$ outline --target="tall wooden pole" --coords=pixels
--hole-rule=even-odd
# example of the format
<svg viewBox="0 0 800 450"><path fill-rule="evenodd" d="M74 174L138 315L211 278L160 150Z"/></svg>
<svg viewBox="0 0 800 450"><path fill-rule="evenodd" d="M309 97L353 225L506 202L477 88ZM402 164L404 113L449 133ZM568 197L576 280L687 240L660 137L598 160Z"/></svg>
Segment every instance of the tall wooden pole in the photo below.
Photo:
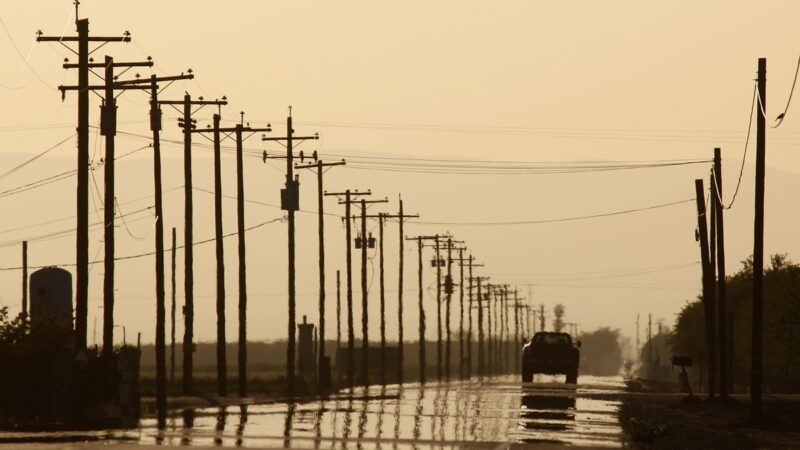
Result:
<svg viewBox="0 0 800 450"><path fill-rule="evenodd" d="M239 123L235 128L236 147L237 187L237 226L238 248L238 287L239 293L238 316L238 392L239 397L246 397L248 392L247 381L247 301L246 258L244 189L243 148L243 124Z"/></svg>
<svg viewBox="0 0 800 450"><path fill-rule="evenodd" d="M217 322L216 333L217 393L221 396L227 396L227 374L225 300L225 280L222 207L221 157L220 136L220 114L213 114L213 148L215 198L214 196L215 229L216 277L216 308Z"/></svg>
<svg viewBox="0 0 800 450"><path fill-rule="evenodd" d="M101 134L105 136L104 175L104 265L103 288L103 344L102 355L106 369L108 373L106 380L109 383L112 376L111 358L113 351L114 306L115 250L115 228L114 224L115 202L115 165L116 103L113 85L114 81L114 60L109 56L105 56L105 86L104 99L101 109L103 118L101 126Z"/></svg>
<svg viewBox="0 0 800 450"><path fill-rule="evenodd" d="M478 374L481 378L486 374L485 361L484 339L483 316L483 303L481 285L481 278L477 277L477 290L476 297L478 305Z"/></svg>
<svg viewBox="0 0 800 450"><path fill-rule="evenodd" d="M706 334L708 354L708 393L710 398L714 396L716 392L716 357L714 315L715 310L713 303L714 300L713 277L710 265L709 250L709 245L704 191L702 178L695 181L697 209L698 231L701 254L702 273L703 285L703 300L705 315Z"/></svg>
<svg viewBox="0 0 800 450"><path fill-rule="evenodd" d="M337 327L337 335L336 342L337 354L338 356L338 351L341 347L341 287L340 270L336 270L336 288L337 286L336 295L336 305Z"/></svg>
<svg viewBox="0 0 800 450"><path fill-rule="evenodd" d="M460 304L459 313L459 378L464 380L465 374L464 329L464 261L463 257L464 249L459 247L459 275L460 279L459 284L459 306Z"/></svg>
<svg viewBox="0 0 800 450"><path fill-rule="evenodd" d="M726 281L725 251L724 238L724 206L721 201L722 193L721 148L714 148L714 184L712 188L714 193L716 210L715 216L717 225L717 244L716 248L717 252L718 275L717 286L717 313L719 368L719 395L724 398L728 396L728 362L727 339L727 318Z"/></svg>
<svg viewBox="0 0 800 450"><path fill-rule="evenodd" d="M170 358L170 382L172 385L175 381L175 361L176 325L176 228L172 226L171 266L171 335Z"/></svg>
<svg viewBox="0 0 800 450"><path fill-rule="evenodd" d="M351 226L351 192L348 188L345 193L345 212L346 234L346 288L347 310L348 338L348 357L347 378L349 387L353 387L354 383L355 349L353 305L352 261L352 252L351 247L353 244Z"/></svg>
<svg viewBox="0 0 800 450"><path fill-rule="evenodd" d="M361 199L361 234L362 238L361 257L361 276L362 308L361 314L362 324L362 353L361 382L364 386L368 385L369 380L368 367L369 358L368 357L368 350L369 346L368 339L368 297L367 274L367 246L366 213L366 200Z"/></svg>
<svg viewBox="0 0 800 450"><path fill-rule="evenodd" d="M753 298L752 331L751 386L750 385L751 403L751 414L753 418L760 418L762 413L763 365L763 301L764 287L763 283L764 261L764 214L765 192L765 138L766 124L764 115L761 111L766 111L766 58L759 58L757 83L759 108L757 114L755 194L754 237L753 268Z"/></svg>
<svg viewBox="0 0 800 450"><path fill-rule="evenodd" d="M184 320L182 383L183 395L187 396L193 394L193 336L194 326L193 271L193 211L191 137L192 121L191 123L192 107L191 97L188 93L184 95L183 112L184 154L184 195L185 199L184 216Z"/></svg>
<svg viewBox="0 0 800 450"><path fill-rule="evenodd" d="M404 221L403 200L399 197L399 248L398 283L398 365L397 369L398 379L398 383L402 385L404 377L404 347L403 324L403 297L404 257Z"/></svg>
<svg viewBox="0 0 800 450"><path fill-rule="evenodd" d="M452 278L452 239L448 237L447 244L447 258L446 293L445 324L445 332L446 336L445 341L445 379L450 380L451 360L451 304L453 287Z"/></svg>
<svg viewBox="0 0 800 450"><path fill-rule="evenodd" d="M153 74L151 86L151 129L153 133L154 185L155 199L155 213L156 217L155 230L156 301L156 385L157 411L159 428L163 428L166 423L166 395L165 340L165 291L164 268L164 253L163 218L160 147L161 111L158 105L158 87ZM111 204L106 207L113 207Z"/></svg>
<svg viewBox="0 0 800 450"><path fill-rule="evenodd" d="M418 272L419 312L419 351L420 383L426 383L426 351L425 330L426 326L425 319L425 314L423 302L423 272L422 243L422 237L417 237L418 255Z"/></svg>
<svg viewBox="0 0 800 450"><path fill-rule="evenodd" d="M386 348L385 321L385 290L384 267L384 223L385 217L383 213L378 213L379 231L379 280L380 302L380 381L382 385L386 385L386 357L385 352Z"/></svg>
<svg viewBox="0 0 800 450"><path fill-rule="evenodd" d="M23 323L27 322L28 318L28 242L23 240L22 245L22 313L21 311Z"/></svg>
<svg viewBox="0 0 800 450"><path fill-rule="evenodd" d="M442 323L441 300L441 263L439 237L437 234L435 240L435 253L436 263L437 285L436 301L437 305L437 378L440 382L443 376L442 339Z"/></svg>

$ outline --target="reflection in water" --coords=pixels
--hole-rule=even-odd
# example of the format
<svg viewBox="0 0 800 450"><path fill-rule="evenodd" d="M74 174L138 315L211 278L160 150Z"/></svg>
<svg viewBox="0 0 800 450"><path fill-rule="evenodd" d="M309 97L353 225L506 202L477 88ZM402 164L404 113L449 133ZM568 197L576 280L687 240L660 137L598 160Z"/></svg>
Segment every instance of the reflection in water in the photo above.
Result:
<svg viewBox="0 0 800 450"><path fill-rule="evenodd" d="M223 406L219 408L216 421L214 443L216 445L221 446L223 442L223 437L226 424L227 420L227 408Z"/></svg>
<svg viewBox="0 0 800 450"><path fill-rule="evenodd" d="M195 410L191 409L184 409L182 413L183 425L181 444L185 446L191 445L192 441L192 429L194 426L195 414Z"/></svg>
<svg viewBox="0 0 800 450"><path fill-rule="evenodd" d="M423 410L423 402L425 395L425 385L420 385L419 393L418 395L413 422L413 428L412 435L415 442L419 440L421 432L420 430L421 426L421 422ZM416 450L417 448L416 443L412 446Z"/></svg>
<svg viewBox="0 0 800 450"><path fill-rule="evenodd" d="M245 426L247 422L248 412L248 405L242 404L240 407L239 421L236 430L236 446L240 448L243 444L243 441Z"/></svg>
<svg viewBox="0 0 800 450"><path fill-rule="evenodd" d="M574 427L575 414L575 406L576 402L574 397L570 397L554 395L539 395L525 394L522 398L522 407L520 414L521 421L520 425L527 429L538 430L562 431L570 429Z"/></svg>
<svg viewBox="0 0 800 450"><path fill-rule="evenodd" d="M159 433L156 418L143 419L139 442L147 444L215 445L262 447L345 449L357 448L446 449L480 446L484 443L502 443L552 442L561 445L619 447L622 434L617 415L620 400L609 399L609 394L625 389L620 379L581 377L582 385L565 390L563 382L539 377L535 383L522 386L514 379L506 377L439 384L376 387L369 389L335 393L328 399L289 404L275 403L183 410L176 418L177 424ZM120 442L124 434L111 431L110 440Z"/></svg>
<svg viewBox="0 0 800 450"><path fill-rule="evenodd" d="M293 425L293 418L297 404L291 402L287 407L285 418L284 427L284 448L290 448L291 444L291 433Z"/></svg>

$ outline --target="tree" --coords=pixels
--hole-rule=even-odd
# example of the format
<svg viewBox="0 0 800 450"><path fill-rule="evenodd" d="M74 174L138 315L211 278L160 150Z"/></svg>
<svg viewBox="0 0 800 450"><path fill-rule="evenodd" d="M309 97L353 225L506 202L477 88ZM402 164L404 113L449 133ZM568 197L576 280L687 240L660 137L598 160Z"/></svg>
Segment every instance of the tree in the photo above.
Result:
<svg viewBox="0 0 800 450"><path fill-rule="evenodd" d="M581 343L581 357L580 366L581 373L602 376L616 375L621 371L623 361L622 354L622 348L620 342L620 331L617 329L612 329L608 327L603 327L591 332L584 332L579 336Z"/></svg>
<svg viewBox="0 0 800 450"><path fill-rule="evenodd" d="M555 318L554 318L553 322L554 332L561 332L564 326L563 317L565 313L565 307L561 304L556 304L553 309Z"/></svg>

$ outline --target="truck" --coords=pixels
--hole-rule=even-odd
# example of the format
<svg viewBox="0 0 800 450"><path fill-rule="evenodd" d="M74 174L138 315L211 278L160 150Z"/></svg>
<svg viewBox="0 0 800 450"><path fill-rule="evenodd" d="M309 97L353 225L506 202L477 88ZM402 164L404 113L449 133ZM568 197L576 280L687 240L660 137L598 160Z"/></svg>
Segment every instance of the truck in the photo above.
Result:
<svg viewBox="0 0 800 450"><path fill-rule="evenodd" d="M530 341L523 346L522 355L522 382L532 382L534 374L566 374L566 383L571 384L577 383L578 369L580 357L580 341L573 343L571 335L561 332L537 332Z"/></svg>

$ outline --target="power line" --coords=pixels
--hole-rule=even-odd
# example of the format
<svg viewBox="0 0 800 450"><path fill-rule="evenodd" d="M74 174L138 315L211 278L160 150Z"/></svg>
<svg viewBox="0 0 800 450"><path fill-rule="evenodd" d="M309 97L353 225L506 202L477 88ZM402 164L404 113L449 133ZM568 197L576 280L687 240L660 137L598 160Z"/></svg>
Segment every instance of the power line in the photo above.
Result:
<svg viewBox="0 0 800 450"><path fill-rule="evenodd" d="M0 24L15 50L18 55L22 60L25 65L36 78L43 84L50 89L55 90L56 88L48 83L43 79L39 75L32 67L29 63L27 58L23 55L16 43L1 16L0 18Z"/></svg>
<svg viewBox="0 0 800 450"><path fill-rule="evenodd" d="M0 175L0 180L1 180L12 174L31 163L45 155L51 151L57 148L75 136L75 132L62 140L29 159L9 170L1 174Z"/></svg>
<svg viewBox="0 0 800 450"><path fill-rule="evenodd" d="M116 261L137 259L143 257L155 255L157 253L153 251L149 252L113 258ZM286 220L283 216L282 217L270 220L245 228L245 231L250 231L267 225L273 223ZM71 263L67 264L62 264L42 266L28 266L29 269L38 269L55 266L60 267L74 267L76 263ZM195 242L191 245L193 246L199 245L215 241L216 238L212 238ZM22 270L21 266L17 267L1 267L0 271L5 271ZM223 239L238 234L238 232L233 232L223 235ZM104 262L101 260L95 260L89 263L94 264ZM185 245L176 246L176 249L181 249L185 248Z"/></svg>
<svg viewBox="0 0 800 450"><path fill-rule="evenodd" d="M776 122L773 124L767 123L768 126L774 129L779 127L783 122L788 111L793 95L794 90L796 85L797 78L800 71L800 59L799 57L791 89L790 90L786 106L783 112L776 117ZM759 95L758 100L759 107L764 118L766 118L766 113L763 105L761 102L761 98Z"/></svg>
<svg viewBox="0 0 800 450"><path fill-rule="evenodd" d="M447 222L425 221L415 221L414 224L431 225L468 226L507 226L536 224L566 222L614 216L646 211L677 205L687 203L694 202L696 199L686 199L678 201L654 205L640 208L604 213L590 215L551 219L528 220L512 221L484 222Z"/></svg>

